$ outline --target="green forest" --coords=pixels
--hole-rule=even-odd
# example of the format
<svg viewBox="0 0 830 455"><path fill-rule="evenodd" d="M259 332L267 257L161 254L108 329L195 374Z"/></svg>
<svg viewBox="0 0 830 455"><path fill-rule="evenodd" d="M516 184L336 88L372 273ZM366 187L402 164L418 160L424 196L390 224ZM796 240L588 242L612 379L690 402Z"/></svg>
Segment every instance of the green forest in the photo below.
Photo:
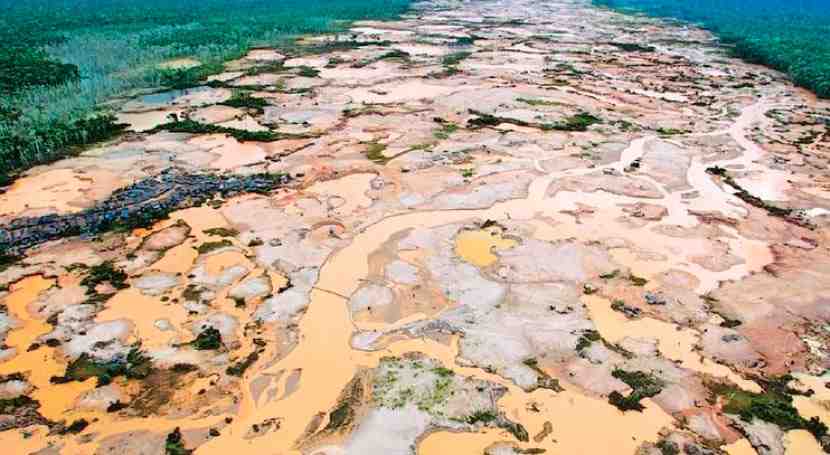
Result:
<svg viewBox="0 0 830 455"><path fill-rule="evenodd" d="M108 138L122 130L111 113L100 107L102 102L134 88L195 85L211 74L222 71L222 62L244 55L250 47L278 45L300 34L336 32L352 20L389 18L405 12L410 0L25 0L0 0L0 180L8 181L10 175L35 165L52 161L71 154L82 146ZM158 64L173 58L196 58L202 65L185 71L160 69Z"/></svg>
<svg viewBox="0 0 830 455"><path fill-rule="evenodd" d="M813 91L821 97L830 97L830 13L830 4L825 0L794 0L783 2L775 0L593 0L595 4L627 12L643 13L653 16L674 18L698 24L712 31L723 43L732 47L735 55L752 62L767 65L788 73L794 82Z"/></svg>

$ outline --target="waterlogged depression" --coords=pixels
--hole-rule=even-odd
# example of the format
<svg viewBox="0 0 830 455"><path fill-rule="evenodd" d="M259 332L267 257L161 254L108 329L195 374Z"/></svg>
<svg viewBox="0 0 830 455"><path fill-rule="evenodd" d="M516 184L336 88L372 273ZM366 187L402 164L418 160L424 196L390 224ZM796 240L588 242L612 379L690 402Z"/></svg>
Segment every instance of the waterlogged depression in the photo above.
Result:
<svg viewBox="0 0 830 455"><path fill-rule="evenodd" d="M791 86L780 73L728 58L704 31L593 8L582 1L423 2L396 22L360 22L344 35L304 37L291 49L257 49L213 77L210 87L154 94L126 102L120 116L134 131L118 140L30 172L0 196L0 215L6 231L34 245L0 271L0 441L20 453L142 453L409 454L632 453L645 454L808 454L830 447L827 386L830 255L828 248L827 104ZM204 203L172 205L170 214L141 208L144 223L116 225L110 231L46 242L52 214L81 217L112 196L146 203L148 194L123 195L118 189L173 168L182 175L209 173L228 178L280 173L289 177L250 193L222 192Z"/></svg>

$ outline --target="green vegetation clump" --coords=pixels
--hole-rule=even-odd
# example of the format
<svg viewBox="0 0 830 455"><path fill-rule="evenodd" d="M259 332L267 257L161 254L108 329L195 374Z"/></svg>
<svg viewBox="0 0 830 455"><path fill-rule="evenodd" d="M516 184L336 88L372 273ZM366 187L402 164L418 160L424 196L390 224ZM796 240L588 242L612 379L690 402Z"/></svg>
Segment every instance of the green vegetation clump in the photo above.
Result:
<svg viewBox="0 0 830 455"><path fill-rule="evenodd" d="M90 378L96 378L98 387L109 384L115 377L124 376L130 379L145 379L152 370L152 364L150 358L146 356L137 348L132 348L126 357L107 362L97 360L85 353L74 360L67 366L64 376L53 376L50 381L57 384L75 381L82 382Z"/></svg>
<svg viewBox="0 0 830 455"><path fill-rule="evenodd" d="M626 52L653 52L657 49L654 46L644 45L636 43L616 42L611 42L607 43L618 48Z"/></svg>
<svg viewBox="0 0 830 455"><path fill-rule="evenodd" d="M95 288L100 284L107 283L116 289L124 289L130 286L126 282L128 275L122 270L115 267L111 261L106 261L101 264L90 267L87 271L87 275L79 283L87 288L86 295L92 295L96 293Z"/></svg>
<svg viewBox="0 0 830 455"><path fill-rule="evenodd" d="M265 99L251 96L250 92L241 92L235 92L231 98L219 104L236 108L245 108L252 109L260 113L263 112L264 108L270 104Z"/></svg>
<svg viewBox="0 0 830 455"><path fill-rule="evenodd" d="M577 342L576 349L577 352L581 352L590 347L592 343L598 341L602 340L602 338L598 331L594 330L586 330L580 337Z"/></svg>
<svg viewBox="0 0 830 455"><path fill-rule="evenodd" d="M216 350L222 348L222 339L221 334L215 327L205 327L194 340L189 343L195 350Z"/></svg>
<svg viewBox="0 0 830 455"><path fill-rule="evenodd" d="M501 124L512 124L518 126L527 127L538 126L522 120L506 117L502 117L470 109L469 113L477 117L468 120L467 125L470 128L474 129L497 126Z"/></svg>
<svg viewBox="0 0 830 455"><path fill-rule="evenodd" d="M667 127L660 127L655 131L659 134L663 136L668 136L686 134L690 131L685 130Z"/></svg>
<svg viewBox="0 0 830 455"><path fill-rule="evenodd" d="M444 56L441 60L442 65L446 67L453 67L457 65L467 58L471 56L473 52L465 51L461 51L459 52L455 52Z"/></svg>
<svg viewBox="0 0 830 455"><path fill-rule="evenodd" d="M10 415L15 413L17 409L24 407L39 407L40 405L37 401L27 396L22 395L14 398L10 398L0 399L0 415Z"/></svg>
<svg viewBox="0 0 830 455"><path fill-rule="evenodd" d="M830 41L826 39L830 32L830 12L826 0L803 0L796 2L781 2L773 0L755 0L750 5L744 0L703 0L687 1L665 0L593 0L596 4L628 12L642 12L654 16L675 18L701 25L717 34L721 42L729 46L733 54L750 62L762 64L787 72L796 83L812 90L822 97L830 97Z"/></svg>
<svg viewBox="0 0 830 455"><path fill-rule="evenodd" d="M728 414L736 414L743 420L749 422L756 418L776 425L785 431L804 429L808 431L820 442L827 435L828 427L816 417L807 420L801 416L793 405L792 395L800 392L789 388L786 384L793 378L787 375L780 378L759 381L765 390L761 393L757 393L745 391L734 385L721 383L711 383L707 384L713 395L723 399L723 411Z"/></svg>
<svg viewBox="0 0 830 455"><path fill-rule="evenodd" d="M261 142L271 142L288 139L292 139L307 138L308 136L302 135L283 133L272 131L251 131L238 129L203 123L193 120L187 119L176 119L171 122L157 126L152 132L162 131L166 131L178 133L203 134L226 134L233 137L240 142L250 141Z"/></svg>
<svg viewBox="0 0 830 455"><path fill-rule="evenodd" d="M214 236L225 237L234 237L239 234L238 230L220 227L212 228L204 230L203 229L203 233Z"/></svg>
<svg viewBox="0 0 830 455"><path fill-rule="evenodd" d="M450 369L443 367L436 367L431 371L440 377L445 378L454 376L454 371Z"/></svg>
<svg viewBox="0 0 830 455"><path fill-rule="evenodd" d="M516 99L518 101L527 104L531 106L557 106L563 104L559 102L536 98L527 98L521 97Z"/></svg>
<svg viewBox="0 0 830 455"><path fill-rule="evenodd" d="M471 425L475 425L479 423L487 424L492 422L498 418L498 415L492 411L488 410L480 410L467 417L466 422Z"/></svg>
<svg viewBox="0 0 830 455"><path fill-rule="evenodd" d="M404 51L398 50L391 50L380 55L376 57L370 58L356 63L352 65L355 68L360 68L365 67L379 61L384 60L396 60L404 62L408 62L410 59L410 54Z"/></svg>
<svg viewBox="0 0 830 455"><path fill-rule="evenodd" d="M8 268L20 261L21 258L22 257L6 253L0 253L0 272L4 271Z"/></svg>
<svg viewBox="0 0 830 455"><path fill-rule="evenodd" d="M182 89L191 88L200 85L205 82L208 76L222 72L225 66L220 62L213 62L208 64L202 64L194 67L186 68L176 68L162 69L158 70L159 84L172 89Z"/></svg>
<svg viewBox="0 0 830 455"><path fill-rule="evenodd" d="M620 272L618 269L613 270L613 271L599 275L600 279L612 279L617 277Z"/></svg>
<svg viewBox="0 0 830 455"><path fill-rule="evenodd" d="M329 422L326 428L328 430L335 430L344 426L351 420L353 411L349 402L342 403L329 414Z"/></svg>
<svg viewBox="0 0 830 455"><path fill-rule="evenodd" d="M587 131L588 127L594 124L601 123L601 119L588 113L583 112L572 116L567 117L562 121L551 124L546 124L542 126L543 129L548 130L552 130L574 132L582 132Z"/></svg>
<svg viewBox="0 0 830 455"><path fill-rule="evenodd" d="M165 444L165 455L189 455L193 453L193 451L185 448L181 433L178 427L173 430L173 432L169 433L166 439Z"/></svg>
<svg viewBox="0 0 830 455"><path fill-rule="evenodd" d="M343 31L351 20L392 18L405 11L411 0L182 0L173 2L166 0L76 0L69 2L62 0L0 0L0 162L0 176L11 176L25 169L77 153L80 147L109 139L124 129L101 103L134 89L154 87L186 88L204 84L207 76L224 71L223 62L243 56L254 46L289 46L292 36ZM352 43L340 39L302 50L308 52L382 44L378 42ZM196 67L176 69L164 68L159 64L178 58L192 58L202 63Z"/></svg>
<svg viewBox="0 0 830 455"><path fill-rule="evenodd" d="M666 440L661 440L655 445L660 451L661 455L679 455L681 452L679 446L674 442Z"/></svg>
<svg viewBox="0 0 830 455"><path fill-rule="evenodd" d="M440 119L436 119L436 122L440 124L441 126L433 132L433 136L437 139L441 140L445 140L449 138L452 134L458 131L459 127L457 124Z"/></svg>
<svg viewBox="0 0 830 455"><path fill-rule="evenodd" d="M321 71L309 66L303 65L299 67L297 74L302 77L306 77L313 78L318 77Z"/></svg>
<svg viewBox="0 0 830 455"><path fill-rule="evenodd" d="M389 161L389 157L385 156L383 152L387 149L387 145L376 142L371 142L367 144L366 155L368 159L378 164L384 164Z"/></svg>
<svg viewBox="0 0 830 455"><path fill-rule="evenodd" d="M198 246L197 250L199 254L204 254L223 248L229 247L233 245L232 241L225 239L218 241L210 242L206 242Z"/></svg>
<svg viewBox="0 0 830 455"><path fill-rule="evenodd" d="M635 371L631 372L620 369L616 369L611 373L614 377L627 384L632 390L626 397L619 392L615 391L609 394L609 403L623 411L634 410L640 412L646 408L639 402L643 399L653 397L661 392L663 385L662 381L658 378L648 373L640 371Z"/></svg>

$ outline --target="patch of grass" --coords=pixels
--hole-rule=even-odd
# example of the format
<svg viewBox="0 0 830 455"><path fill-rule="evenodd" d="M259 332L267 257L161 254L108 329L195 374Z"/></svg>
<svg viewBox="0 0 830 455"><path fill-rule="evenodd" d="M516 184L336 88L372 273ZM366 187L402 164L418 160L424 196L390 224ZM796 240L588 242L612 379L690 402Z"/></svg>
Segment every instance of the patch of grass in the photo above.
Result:
<svg viewBox="0 0 830 455"><path fill-rule="evenodd" d="M182 297L187 301L194 301L198 302L201 298L201 294L205 290L200 287L194 284L188 284L182 293Z"/></svg>
<svg viewBox="0 0 830 455"><path fill-rule="evenodd" d="M215 350L219 349L223 346L221 334L215 327L205 327L194 340L188 344L196 350Z"/></svg>
<svg viewBox="0 0 830 455"><path fill-rule="evenodd" d="M381 114L382 112L381 108L377 106L373 105L365 105L360 107L354 108L348 108L343 111L343 116L346 118L354 118L358 117L362 115Z"/></svg>
<svg viewBox="0 0 830 455"><path fill-rule="evenodd" d="M453 44L453 45L458 46L469 46L474 44L475 40L480 38L474 36L461 36L463 37L458 37Z"/></svg>
<svg viewBox="0 0 830 455"><path fill-rule="evenodd" d="M75 381L82 382L90 378L96 378L98 387L109 384L115 377L124 376L130 379L145 379L152 370L152 364L150 358L146 356L137 348L132 348L125 358L106 362L99 361L84 353L68 365L63 377L54 376L50 378L50 382L57 384Z"/></svg>
<svg viewBox="0 0 830 455"><path fill-rule="evenodd" d="M445 140L449 138L452 134L458 131L459 127L457 124L443 120L444 119L437 119L436 122L440 123L441 127L433 131L433 136L437 139L441 140Z"/></svg>
<svg viewBox="0 0 830 455"><path fill-rule="evenodd" d="M454 371L450 369L443 367L437 367L432 370L432 372L436 374L440 377L451 377L455 375Z"/></svg>
<svg viewBox="0 0 830 455"><path fill-rule="evenodd" d="M107 261L91 267L87 270L87 274L79 283L87 288L86 295L91 295L96 294L95 288L100 284L107 283L116 289L124 289L130 286L126 282L128 275L122 270L115 267L111 261Z"/></svg>
<svg viewBox="0 0 830 455"><path fill-rule="evenodd" d="M385 164L389 161L389 157L385 156L383 152L387 149L387 145L376 142L367 143L366 155L368 159L378 164Z"/></svg>
<svg viewBox="0 0 830 455"><path fill-rule="evenodd" d="M441 79L450 77L455 75L461 73L461 70L454 66L445 67L440 71L433 72L428 75L428 77L436 79Z"/></svg>
<svg viewBox="0 0 830 455"><path fill-rule="evenodd" d="M36 408L40 406L39 402L27 396L23 395L13 398L0 399L0 414L5 415L13 415L17 409L24 407L34 407Z"/></svg>
<svg viewBox="0 0 830 455"><path fill-rule="evenodd" d="M613 405L622 411L634 410L640 412L646 408L639 402L643 399L653 397L661 392L663 385L662 381L658 378L648 373L640 371L635 371L631 372L620 369L616 369L611 373L614 377L627 384L632 390L626 397L616 391L609 394L609 403Z"/></svg>
<svg viewBox="0 0 830 455"><path fill-rule="evenodd" d="M457 65L472 55L472 52L464 51L456 52L444 56L441 60L441 64L446 67L453 67Z"/></svg>
<svg viewBox="0 0 830 455"><path fill-rule="evenodd" d="M517 119L497 116L490 114L470 109L469 113L477 117L468 120L467 125L470 128L474 129L497 126L501 124L513 124L518 126L527 127L534 126L533 124Z"/></svg>
<svg viewBox="0 0 830 455"><path fill-rule="evenodd" d="M198 246L197 250L199 254L204 254L223 248L229 247L233 245L232 241L225 239L218 241L210 242L206 242Z"/></svg>
<svg viewBox="0 0 830 455"><path fill-rule="evenodd" d="M580 337L577 342L576 349L577 353L583 351L591 346L594 342L602 340L602 338L598 331L594 330L586 330Z"/></svg>
<svg viewBox="0 0 830 455"><path fill-rule="evenodd" d="M608 44L616 47L626 52L653 52L657 49L653 46L647 45L642 45L638 43L612 42L609 42Z"/></svg>
<svg viewBox="0 0 830 455"><path fill-rule="evenodd" d="M756 393L745 391L731 384L717 383L706 383L713 395L723 398L723 412L730 414L736 414L743 420L749 422L756 418L777 425L784 431L799 429L806 429L820 442L827 435L828 427L817 418L806 419L801 416L793 405L792 394L798 392L789 388L787 384L792 378L788 376L776 379L760 381L764 389L763 393Z"/></svg>
<svg viewBox="0 0 830 455"><path fill-rule="evenodd" d="M284 72L288 69L284 65L284 61L279 60L277 61L270 61L266 63L262 63L251 67L245 70L245 75L252 76L256 76L262 74L275 74Z"/></svg>
<svg viewBox="0 0 830 455"><path fill-rule="evenodd" d="M179 133L202 134L225 134L233 137L241 142L251 141L260 142L271 142L288 139L297 139L308 138L311 136L276 132L274 131L253 131L243 130L198 122L190 119L178 120L157 126L150 132L166 131Z"/></svg>
<svg viewBox="0 0 830 455"><path fill-rule="evenodd" d="M471 168L464 168L466 169L461 169L461 173L462 177L466 178L470 178L474 176L475 174L475 169Z"/></svg>
<svg viewBox="0 0 830 455"><path fill-rule="evenodd" d="M77 434L82 432L90 423L85 419L81 418L76 420L71 424L60 431L60 434Z"/></svg>
<svg viewBox="0 0 830 455"><path fill-rule="evenodd" d="M251 96L250 92L244 91L236 91L231 98L219 104L231 107L237 108L252 109L259 113L263 112L265 107L269 105L266 99Z"/></svg>
<svg viewBox="0 0 830 455"><path fill-rule="evenodd" d="M351 65L355 68L361 68L372 64L379 61L386 60L395 60L403 62L409 62L410 58L410 54L404 51L396 50L392 50L380 55L376 57L364 60Z"/></svg>
<svg viewBox="0 0 830 455"><path fill-rule="evenodd" d="M168 434L165 443L165 455L189 455L193 453L193 450L187 449L185 448L180 429L176 427L173 432Z"/></svg>
<svg viewBox="0 0 830 455"><path fill-rule="evenodd" d="M679 129L668 127L659 127L656 131L659 135L667 136L686 134L690 132L687 130Z"/></svg>
<svg viewBox="0 0 830 455"><path fill-rule="evenodd" d="M466 422L471 425L475 425L479 423L486 424L490 423L494 421L498 418L498 415L494 412L490 410L479 410L474 413L466 418Z"/></svg>
<svg viewBox="0 0 830 455"><path fill-rule="evenodd" d="M639 277L632 274L629 274L627 278L630 283L635 286L641 287L645 286L648 282L649 281L645 278Z"/></svg>
<svg viewBox="0 0 830 455"><path fill-rule="evenodd" d="M542 125L542 130L550 130L574 132L582 132L587 131L588 127L595 124L602 123L600 118L588 113L583 112L572 116L567 117L562 121L551 124Z"/></svg>
<svg viewBox="0 0 830 455"><path fill-rule="evenodd" d="M213 63L203 64L189 68L163 69L159 70L160 85L175 89L183 89L195 87L203 84L209 76L220 73L224 70L224 65L218 61Z"/></svg>
<svg viewBox="0 0 830 455"><path fill-rule="evenodd" d="M314 78L319 77L320 71L315 68L305 65L303 65L298 68L297 75L303 77Z"/></svg>
<svg viewBox="0 0 830 455"><path fill-rule="evenodd" d="M520 97L515 101L521 102L527 104L531 106L556 106L563 104L559 102L536 98L526 98Z"/></svg>
<svg viewBox="0 0 830 455"><path fill-rule="evenodd" d="M618 270L612 270L614 271L610 272L599 275L599 278L604 279L606 280L615 278L619 275L620 271Z"/></svg>
<svg viewBox="0 0 830 455"><path fill-rule="evenodd" d="M214 236L227 237L235 237L239 234L238 230L220 227L216 228L212 228L204 230L203 229L203 233Z"/></svg>

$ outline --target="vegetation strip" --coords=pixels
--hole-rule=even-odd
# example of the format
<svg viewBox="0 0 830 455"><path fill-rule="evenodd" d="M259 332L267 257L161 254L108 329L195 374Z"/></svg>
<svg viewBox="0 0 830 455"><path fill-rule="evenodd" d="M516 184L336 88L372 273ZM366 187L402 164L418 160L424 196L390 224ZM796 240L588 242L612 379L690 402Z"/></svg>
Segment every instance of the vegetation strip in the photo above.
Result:
<svg viewBox="0 0 830 455"><path fill-rule="evenodd" d="M0 228L0 249L7 255L17 255L29 248L54 239L78 235L93 235L112 230L145 227L165 217L172 211L201 205L216 196L226 197L244 193L265 193L288 183L288 176L281 174L259 174L244 176L201 174L187 174L175 169L169 169L156 176L147 178L115 192L106 200L91 208L78 213L62 215L52 214L39 217L18 218Z"/></svg>
<svg viewBox="0 0 830 455"><path fill-rule="evenodd" d="M736 182L728 173L726 169L716 166L707 168L706 173L720 177L725 184L736 190L735 196L750 205L765 210L769 215L781 218L794 224L804 227L811 227L808 221L797 216L797 211L790 208L783 208L770 204L759 198L751 194Z"/></svg>

